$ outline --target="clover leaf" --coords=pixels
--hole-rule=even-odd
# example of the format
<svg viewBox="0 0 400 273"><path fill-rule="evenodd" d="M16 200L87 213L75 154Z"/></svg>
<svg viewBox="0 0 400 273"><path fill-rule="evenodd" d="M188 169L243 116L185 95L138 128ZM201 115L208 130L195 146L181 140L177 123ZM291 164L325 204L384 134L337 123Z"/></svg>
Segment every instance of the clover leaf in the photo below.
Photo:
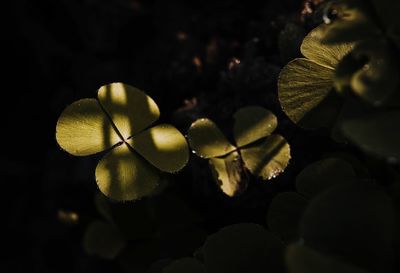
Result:
<svg viewBox="0 0 400 273"><path fill-rule="evenodd" d="M322 41L329 44L338 43L358 41L372 38L373 39L382 36L382 32L375 23L371 19L373 16L368 4L361 0L341 0L330 3L326 8L325 20L326 24L322 28ZM334 15L333 18L329 18L329 14ZM391 7L391 4L387 5Z"/></svg>
<svg viewBox="0 0 400 273"><path fill-rule="evenodd" d="M281 136L276 134L272 134L276 128L278 123L275 115L262 107L250 106L238 110L234 115L235 121L233 131L236 144L230 143L216 125L210 119L200 119L194 122L189 129L188 136L189 142L194 153L201 157L209 160L215 179L222 190L225 194L231 197L237 195L245 190L247 186L247 180L243 178L243 167L247 168L253 175L258 176L268 180L275 177L285 170L290 159L290 147L286 140Z"/></svg>
<svg viewBox="0 0 400 273"><path fill-rule="evenodd" d="M395 228L395 213L392 201L383 188L375 184L365 181L348 184L340 184L332 187L321 193L312 199L304 213L300 225L300 237L304 240L304 244L316 251L334 257L343 262L357 266L369 272L391 272L394 260L393 244Z"/></svg>
<svg viewBox="0 0 400 273"><path fill-rule="evenodd" d="M98 99L84 99L74 102L63 111L57 123L56 132L56 139L60 146L72 155L81 156L91 155L104 151L109 151L98 164L96 170L96 179L99 189L109 198L117 200L128 200L139 199L153 193L158 185L159 177L159 170L172 173L179 171L188 162L188 147L184 136L173 126L165 124L147 128L158 119L160 114L159 109L155 102L143 92L136 88L122 83L113 83L101 87L98 91Z"/></svg>
<svg viewBox="0 0 400 273"><path fill-rule="evenodd" d="M310 200L327 190L337 185L341 184L346 185L354 183L358 178L352 166L348 161L337 158L328 158L310 164L299 173L296 179L296 186L297 192L286 192L280 193L273 198L268 210L267 217L268 228L286 242L293 242L299 239L299 224L303 214Z"/></svg>
<svg viewBox="0 0 400 273"><path fill-rule="evenodd" d="M91 223L85 233L83 240L83 245L86 252L90 255L95 255L105 259L113 259L119 255L124 247L126 243L122 236L118 230L115 226L107 222L101 221L96 221Z"/></svg>
<svg viewBox="0 0 400 273"><path fill-rule="evenodd" d="M283 244L276 236L258 224L243 223L225 227L216 233L209 236L206 241L202 249L204 257L204 263L207 273L237 273L250 272L254 273L273 272L285 272L283 262Z"/></svg>
<svg viewBox="0 0 400 273"><path fill-rule="evenodd" d="M360 98L364 101L374 106L400 106L398 92L400 88L400 81L398 77L400 69L397 63L397 52L395 52L390 44L383 40L358 44L351 53L344 57L337 67L335 75L335 87L338 92L343 93L350 93Z"/></svg>
<svg viewBox="0 0 400 273"><path fill-rule="evenodd" d="M353 49L354 44L350 43L346 43L331 45L326 45L321 42L323 30L323 26L319 26L313 30L305 37L301 46L301 51L305 58L298 58L292 61L284 67L279 76L278 83L278 93L281 106L285 113L293 122L305 127L311 128L328 126L329 127L334 123L340 111L343 102L339 95L334 92L333 83L334 71L339 61Z"/></svg>
<svg viewBox="0 0 400 273"><path fill-rule="evenodd" d="M297 244L292 244L287 247L286 252L286 262L289 273L322 273L320 272L329 273L369 273L369 272L351 264L343 262L327 255L322 254L306 246L301 245Z"/></svg>

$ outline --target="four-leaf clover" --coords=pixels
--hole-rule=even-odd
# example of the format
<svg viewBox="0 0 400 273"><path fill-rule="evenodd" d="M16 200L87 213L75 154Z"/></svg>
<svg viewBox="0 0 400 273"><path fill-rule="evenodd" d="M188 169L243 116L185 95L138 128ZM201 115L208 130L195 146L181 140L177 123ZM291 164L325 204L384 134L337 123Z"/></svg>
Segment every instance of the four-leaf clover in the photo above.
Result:
<svg viewBox="0 0 400 273"><path fill-rule="evenodd" d="M231 144L225 137L216 125L210 119L200 119L194 122L189 129L188 136L189 142L194 152L202 158L209 159L213 172L218 184L224 193L229 196L235 196L247 188L247 180L242 178L244 166L253 174L261 177L265 179L272 179L285 170L290 158L290 150L289 145L285 139L281 136L273 133L277 126L277 117L269 111L261 107L253 106L240 109L234 115L235 120L233 133L236 145Z"/></svg>
<svg viewBox="0 0 400 273"><path fill-rule="evenodd" d="M150 195L154 192L159 182L159 170L166 172L175 173L185 166L188 160L188 147L185 137L173 126L166 124L157 125L153 127L148 127L159 118L160 112L156 103L148 96L137 88L121 83L113 83L101 87L98 91L98 99L81 99L68 106L61 115L58 121L56 131L56 139L60 146L72 155L81 156L91 155L104 151L109 151L99 163L96 168L96 178L99 189L108 197L117 200L131 200Z"/></svg>

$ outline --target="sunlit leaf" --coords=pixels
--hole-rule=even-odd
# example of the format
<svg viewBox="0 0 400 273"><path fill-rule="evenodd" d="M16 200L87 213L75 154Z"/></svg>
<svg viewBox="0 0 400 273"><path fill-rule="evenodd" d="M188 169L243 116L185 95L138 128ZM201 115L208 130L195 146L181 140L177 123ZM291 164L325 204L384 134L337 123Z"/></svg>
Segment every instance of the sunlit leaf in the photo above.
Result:
<svg viewBox="0 0 400 273"><path fill-rule="evenodd" d="M333 92L333 82L332 80L334 72L333 70L319 65L312 61L305 59L295 59L283 68L279 76L278 82L279 98L283 110L294 123L298 123L302 126L311 128L316 127L331 126L334 122L340 110L342 103L341 98Z"/></svg>
<svg viewBox="0 0 400 273"><path fill-rule="evenodd" d="M178 260L174 261L163 269L162 273L205 273L204 265L200 263L200 262L193 258L183 258Z"/></svg>
<svg viewBox="0 0 400 273"><path fill-rule="evenodd" d="M360 44L348 55L339 63L335 76L335 87L339 92L344 93L352 92L365 101L375 106L380 106L384 104L392 104L397 101L400 97L397 93L400 87L400 81L398 76L400 72L399 68L397 64L396 53L392 51L389 45L383 41ZM392 100L395 95L397 100Z"/></svg>
<svg viewBox="0 0 400 273"><path fill-rule="evenodd" d="M143 160L136 154L130 150L127 144L123 144L111 150L99 163L96 169L96 177L97 183L101 192L111 199L118 200L130 200L139 199L152 193L158 184L159 177L153 167Z"/></svg>
<svg viewBox="0 0 400 273"><path fill-rule="evenodd" d="M166 172L176 172L183 168L188 161L189 155L189 149L185 137L173 126L166 124L161 124L146 130L136 135L132 138L128 140L128 143L140 154L152 164L159 169Z"/></svg>
<svg viewBox="0 0 400 273"><path fill-rule="evenodd" d="M278 135L272 135L265 139L245 147L241 149L241 154L246 167L248 168L253 175L261 177L268 180L274 178L284 171L288 164L290 159L290 147L286 140L282 136Z"/></svg>
<svg viewBox="0 0 400 273"><path fill-rule="evenodd" d="M400 160L400 127L398 126L400 123L400 111L389 111L377 113L354 119L343 122L342 127L343 132L346 137L366 152L377 156L386 158L392 161L396 161Z"/></svg>
<svg viewBox="0 0 400 273"><path fill-rule="evenodd" d="M286 253L286 262L289 273L356 273L369 273L369 272L355 266L343 262L328 256L322 254L308 247L294 244L292 244L287 248Z"/></svg>
<svg viewBox="0 0 400 273"><path fill-rule="evenodd" d="M283 259L283 246L279 239L259 225L253 224L236 224L222 229L218 232L208 237L203 248L205 268L208 273L241 273L245 272L258 273L272 272L277 273L284 272Z"/></svg>
<svg viewBox="0 0 400 273"><path fill-rule="evenodd" d="M306 197L310 198L327 189L335 185L342 183L346 184L351 183L356 179L356 175L351 165L348 163L342 160L334 158L330 158L319 161L313 163L309 165L304 169L299 174L296 179L296 187L298 192Z"/></svg>
<svg viewBox="0 0 400 273"><path fill-rule="evenodd" d="M352 264L371 272L379 273L382 272L390 272L393 265L393 250L392 245L394 233L394 213L392 204L392 200L388 197L386 193L375 185L366 182L349 185L339 185L332 187L313 198L304 213L300 226L300 233L306 245L322 253L336 257L344 262Z"/></svg>
<svg viewBox="0 0 400 273"><path fill-rule="evenodd" d="M276 116L271 112L261 107L255 106L250 106L239 109L234 115L235 120L234 127L234 135L237 147L241 147L256 141L264 137L271 135L276 128L278 123Z"/></svg>
<svg viewBox="0 0 400 273"><path fill-rule="evenodd" d="M299 238L299 224L302 214L306 207L308 203L306 199L297 193L293 192L285 192L277 195L272 201L269 207L267 217L267 222L270 230L277 234L286 242L294 241Z"/></svg>
<svg viewBox="0 0 400 273"><path fill-rule="evenodd" d="M110 117L117 128L125 140L131 136L141 131L149 126L158 119L160 113L157 104L148 96L143 92L136 88L122 83L113 83L101 87L98 92L98 98L102 106Z"/></svg>
<svg viewBox="0 0 400 273"><path fill-rule="evenodd" d="M113 259L121 252L125 245L125 243L120 233L115 227L110 224L105 222L97 221L90 224L84 236L83 242L86 252L90 255L96 255L102 258L107 259Z"/></svg>
<svg viewBox="0 0 400 273"><path fill-rule="evenodd" d="M322 36L322 41L325 43L337 43L350 42L368 39L375 37L379 37L382 33L374 23L371 15L368 11L368 8L363 0L342 0L336 1L331 6L331 11L327 10L327 13L331 12L335 14L333 19L326 18L330 21L321 28Z"/></svg>
<svg viewBox="0 0 400 273"><path fill-rule="evenodd" d="M56 132L56 138L59 145L65 150L71 154L78 156L84 156L97 153L109 148L121 141L116 132L113 128L111 123L101 108L98 102L94 99L82 99L71 104L63 111L57 123Z"/></svg>
<svg viewBox="0 0 400 273"><path fill-rule="evenodd" d="M353 49L354 45L350 43L343 43L339 44L329 45L322 43L323 32L324 24L314 29L305 37L301 46L301 53L308 59L316 63L329 69L334 70L337 65L342 58L346 55Z"/></svg>
<svg viewBox="0 0 400 273"><path fill-rule="evenodd" d="M211 120L207 119L199 119L192 124L188 132L188 139L191 146L195 153L204 158L216 157L225 155L235 150L235 147L231 144L229 142L216 125Z"/></svg>
<svg viewBox="0 0 400 273"><path fill-rule="evenodd" d="M218 185L225 194L231 197L235 196L241 193L247 189L247 180L242 178L243 172L243 164L237 151L231 153L224 157L218 158L213 158L209 159L213 175Z"/></svg>

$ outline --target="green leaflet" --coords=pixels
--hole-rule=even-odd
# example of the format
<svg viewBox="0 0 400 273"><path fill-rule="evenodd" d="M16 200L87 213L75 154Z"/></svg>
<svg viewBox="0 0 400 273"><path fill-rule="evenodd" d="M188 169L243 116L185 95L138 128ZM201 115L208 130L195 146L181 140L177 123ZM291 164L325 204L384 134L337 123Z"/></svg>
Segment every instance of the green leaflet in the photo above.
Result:
<svg viewBox="0 0 400 273"><path fill-rule="evenodd" d="M241 150L242 157L246 167L248 168L253 175L261 177L266 180L269 180L277 176L286 169L290 159L290 147L286 140L282 136L278 135L272 135L264 140L250 145L243 148Z"/></svg>
<svg viewBox="0 0 400 273"><path fill-rule="evenodd" d="M56 128L56 139L59 145L65 150L71 154L77 156L82 156L91 155L105 150L122 141L115 130L113 128L111 123L102 110L97 100L93 99L82 99L68 106L63 112L58 120Z"/></svg>
<svg viewBox="0 0 400 273"><path fill-rule="evenodd" d="M275 115L271 112L261 107L255 106L240 108L234 115L235 121L233 130L237 148L238 147L242 147L272 134L275 130L278 124L278 121Z"/></svg>
<svg viewBox="0 0 400 273"><path fill-rule="evenodd" d="M167 124L161 124L163 125L158 125L140 133L128 140L128 142L133 148L135 150L156 167L161 170L167 172L176 172L183 168L187 164L189 157L189 150L185 137L174 127Z"/></svg>
<svg viewBox="0 0 400 273"><path fill-rule="evenodd" d="M181 133L171 125L160 125L143 131L159 118L159 108L152 99L141 91L131 86L121 83L114 83L100 87L98 93L98 100L92 99L83 99L72 104L65 109L58 120L56 131L56 140L62 148L73 155L84 156L110 150L99 163L96 169L96 180L100 190L107 196L116 200L129 200L138 199L152 194L157 188L159 177L157 168L162 171L171 172L177 172L186 165L189 156L187 142Z"/></svg>
<svg viewBox="0 0 400 273"><path fill-rule="evenodd" d="M199 119L193 123L189 129L188 134L188 138L190 145L195 153L203 158L207 158L223 156L235 150L235 147L229 143L229 142L219 129L215 124L215 123L208 119Z"/></svg>
<svg viewBox="0 0 400 273"><path fill-rule="evenodd" d="M217 184L225 194L231 197L235 196L243 192L247 187L247 181L244 170L246 167L254 176L259 176L266 180L274 178L286 169L290 159L290 147L286 140L280 135L271 135L277 126L277 119L274 114L267 110L256 106L249 106L238 110L234 115L235 121L233 130L236 146L230 143L215 124L211 121L207 119L201 119L193 123L188 132L188 138L194 153L204 158L208 158L211 165L212 172Z"/></svg>
<svg viewBox="0 0 400 273"><path fill-rule="evenodd" d="M209 161L214 178L218 185L225 194L231 197L235 196L243 192L247 189L247 181L243 179L242 164L241 159L238 152L235 151L222 158L210 158Z"/></svg>
<svg viewBox="0 0 400 273"><path fill-rule="evenodd" d="M352 50L354 44L327 45L321 43L321 33L323 26L320 26L311 31L304 39L301 48L301 52L306 58L295 59L283 68L279 76L278 83L278 94L282 109L292 121L306 128L331 127L336 120L343 103L341 98L334 92L333 83L334 70L339 62L346 54Z"/></svg>
<svg viewBox="0 0 400 273"><path fill-rule="evenodd" d="M148 96L143 92L136 88L122 83L113 83L101 87L98 91L98 98L100 103L111 119L125 140L141 131L149 126L159 118L160 112L156 103Z"/></svg>

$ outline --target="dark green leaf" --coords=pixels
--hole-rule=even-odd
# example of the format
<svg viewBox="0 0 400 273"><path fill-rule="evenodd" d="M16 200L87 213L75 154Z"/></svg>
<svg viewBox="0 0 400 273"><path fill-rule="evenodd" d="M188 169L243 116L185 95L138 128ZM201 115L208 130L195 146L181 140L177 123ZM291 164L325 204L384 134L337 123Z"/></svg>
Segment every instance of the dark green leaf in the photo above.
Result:
<svg viewBox="0 0 400 273"><path fill-rule="evenodd" d="M394 214L392 202L385 192L375 185L364 182L350 185L337 185L325 191L312 199L303 216L300 227L301 235L306 245L327 255L333 256L344 262L358 266L363 269L374 273L391 272L393 264L393 256Z"/></svg>
<svg viewBox="0 0 400 273"><path fill-rule="evenodd" d="M283 259L283 246L279 239L259 225L253 224L236 224L222 229L218 232L208 237L203 248L205 268L208 273L241 273L245 272L258 273L272 272L277 273L284 272Z"/></svg>
<svg viewBox="0 0 400 273"><path fill-rule="evenodd" d="M286 261L289 273L370 273L355 266L340 261L328 256L324 255L305 246L298 245L292 244L287 248L286 255Z"/></svg>
<svg viewBox="0 0 400 273"><path fill-rule="evenodd" d="M379 157L383 157L391 161L396 161L400 160L400 127L398 126L400 123L400 111L387 111L368 115L355 119L353 119L343 122L342 127L343 132L346 137L366 152L375 155Z"/></svg>
<svg viewBox="0 0 400 273"><path fill-rule="evenodd" d="M319 193L335 185L340 184L346 184L354 182L356 178L355 172L350 164L345 161L338 159L334 158L330 158L315 162L309 165L297 176L296 181L296 186L299 193L308 198L314 197Z"/></svg>
<svg viewBox="0 0 400 273"><path fill-rule="evenodd" d="M118 230L114 226L110 224L105 222L97 221L90 224L84 236L83 242L86 252L90 255L96 255L102 258L107 259L113 259L121 252L125 245L125 243Z"/></svg>
<svg viewBox="0 0 400 273"><path fill-rule="evenodd" d="M267 222L270 230L277 234L286 242L290 242L295 240L299 238L299 223L302 215L308 203L306 199L301 196L297 193L293 192L285 192L277 195L272 201L269 207L267 217Z"/></svg>
<svg viewBox="0 0 400 273"><path fill-rule="evenodd" d="M162 273L205 273L204 265L200 263L200 262L193 258L184 258L177 260L172 262L172 263L165 267Z"/></svg>

